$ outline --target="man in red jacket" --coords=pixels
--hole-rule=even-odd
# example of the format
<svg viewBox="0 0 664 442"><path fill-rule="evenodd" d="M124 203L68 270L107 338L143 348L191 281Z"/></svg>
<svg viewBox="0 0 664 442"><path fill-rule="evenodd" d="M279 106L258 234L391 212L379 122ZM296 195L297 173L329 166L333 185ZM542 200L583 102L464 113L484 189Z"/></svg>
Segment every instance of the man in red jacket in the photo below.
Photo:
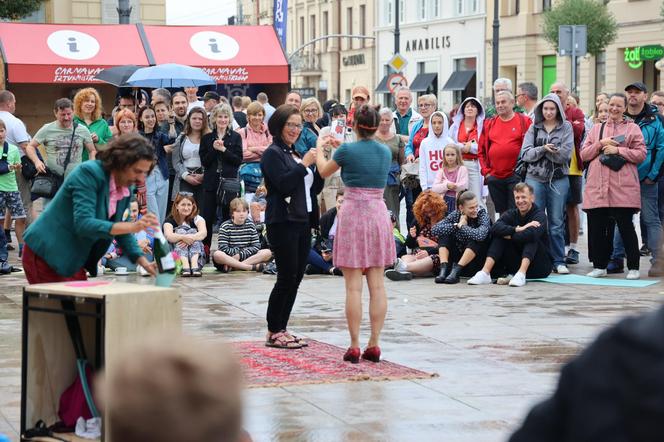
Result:
<svg viewBox="0 0 664 442"><path fill-rule="evenodd" d="M565 260L566 264L578 264L579 260L579 254L577 250L577 246L580 224L580 219L578 207L582 202L583 186L582 172L583 170L583 163L580 158L580 154L585 126L585 116L580 108L566 105L570 92L569 88L562 82L556 82L551 86L550 93L555 93L566 107L565 113L567 121L572 124L574 137L574 150L571 158L568 175L570 183L566 208L568 224L569 240L569 249Z"/></svg>
<svg viewBox="0 0 664 442"><path fill-rule="evenodd" d="M479 143L478 155L482 174L489 189L489 193L494 203L496 212L501 213L514 207L513 188L521 180L514 172L525 134L532 122L527 116L513 111L515 99L510 91L505 90L495 93L495 104L497 115L485 123Z"/></svg>

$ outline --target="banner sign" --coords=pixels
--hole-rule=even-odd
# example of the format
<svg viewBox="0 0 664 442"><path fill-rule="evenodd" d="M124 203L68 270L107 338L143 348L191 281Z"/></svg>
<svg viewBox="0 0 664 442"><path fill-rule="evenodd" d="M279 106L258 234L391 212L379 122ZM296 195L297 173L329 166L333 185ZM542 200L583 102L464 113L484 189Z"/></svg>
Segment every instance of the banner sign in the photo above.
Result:
<svg viewBox="0 0 664 442"><path fill-rule="evenodd" d="M281 43L282 48L285 49L287 44L286 40L287 34L287 7L288 0L274 0L274 9L273 13L274 21L274 27L278 37Z"/></svg>

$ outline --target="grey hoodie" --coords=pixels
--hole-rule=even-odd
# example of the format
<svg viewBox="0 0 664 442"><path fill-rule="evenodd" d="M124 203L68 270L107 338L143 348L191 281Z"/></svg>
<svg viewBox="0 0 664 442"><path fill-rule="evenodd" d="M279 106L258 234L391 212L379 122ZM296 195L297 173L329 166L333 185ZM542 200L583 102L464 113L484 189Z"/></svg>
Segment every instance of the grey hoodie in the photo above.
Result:
<svg viewBox="0 0 664 442"><path fill-rule="evenodd" d="M565 112L557 95L549 94L541 99L534 108L534 121L526 133L522 146L521 155L522 160L528 164L527 177L542 182L546 182L566 176L569 172L569 163L574 146L573 129L571 124L565 118ZM556 117L558 123L549 134L544 127L543 104L548 101L555 103L558 109ZM544 148L544 144L552 144L559 149L554 153L549 152ZM535 131L537 135L535 140Z"/></svg>

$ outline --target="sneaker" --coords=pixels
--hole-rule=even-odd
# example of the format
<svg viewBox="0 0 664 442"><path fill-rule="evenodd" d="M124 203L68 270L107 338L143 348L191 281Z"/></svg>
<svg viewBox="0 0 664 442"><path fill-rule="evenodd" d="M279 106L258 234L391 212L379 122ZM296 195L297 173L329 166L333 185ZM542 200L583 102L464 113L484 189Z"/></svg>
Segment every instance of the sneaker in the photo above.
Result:
<svg viewBox="0 0 664 442"><path fill-rule="evenodd" d="M624 263L622 259L618 260L610 260L608 264L606 269L606 273L610 274L614 274L623 273L624 271Z"/></svg>
<svg viewBox="0 0 664 442"><path fill-rule="evenodd" d="M573 249L570 249L567 254L565 258L565 264L578 264L579 262L579 252Z"/></svg>
<svg viewBox="0 0 664 442"><path fill-rule="evenodd" d="M554 271L555 273L562 274L568 274L570 273L568 268L564 264L560 264L556 266L555 265Z"/></svg>
<svg viewBox="0 0 664 442"><path fill-rule="evenodd" d="M394 270L401 272L407 272L407 265L401 258L397 258L397 260L394 266Z"/></svg>
<svg viewBox="0 0 664 442"><path fill-rule="evenodd" d="M491 284L492 282L491 275L481 270L480 270L471 278L466 282L470 285L476 285Z"/></svg>
<svg viewBox="0 0 664 442"><path fill-rule="evenodd" d="M405 281L410 280L413 278L413 274L411 272L403 271L399 271L395 269L390 269L386 271L385 272L385 277L393 281Z"/></svg>
<svg viewBox="0 0 664 442"><path fill-rule="evenodd" d="M605 277L606 277L608 272L607 271L606 269L593 269L592 271L586 274L586 276L594 278Z"/></svg>
<svg viewBox="0 0 664 442"><path fill-rule="evenodd" d="M641 257L642 256L648 256L652 253L651 252L647 245L643 244L639 251Z"/></svg>
<svg viewBox="0 0 664 442"><path fill-rule="evenodd" d="M631 269L633 270L629 270L626 276L626 279L629 280L637 280L640 278L640 274L639 270L637 270Z"/></svg>
<svg viewBox="0 0 664 442"><path fill-rule="evenodd" d="M526 283L526 276L525 274L521 272L517 272L512 278L509 282L509 286L516 287L521 287L525 285Z"/></svg>
<svg viewBox="0 0 664 442"><path fill-rule="evenodd" d="M648 272L648 277L660 277L664 276L664 267L661 262L657 261L655 263L654 262Z"/></svg>
<svg viewBox="0 0 664 442"><path fill-rule="evenodd" d="M508 285L510 281L513 277L515 275L509 274L508 275L503 277L499 277L497 280L497 285Z"/></svg>

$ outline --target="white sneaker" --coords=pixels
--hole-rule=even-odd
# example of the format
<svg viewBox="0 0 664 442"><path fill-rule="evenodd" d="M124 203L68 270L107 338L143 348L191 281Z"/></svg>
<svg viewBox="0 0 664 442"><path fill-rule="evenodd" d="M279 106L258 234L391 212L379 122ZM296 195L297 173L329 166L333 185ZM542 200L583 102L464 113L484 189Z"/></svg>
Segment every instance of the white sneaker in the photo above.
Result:
<svg viewBox="0 0 664 442"><path fill-rule="evenodd" d="M586 276L594 278L605 277L607 276L607 270L605 269L593 269L592 271L586 274Z"/></svg>
<svg viewBox="0 0 664 442"><path fill-rule="evenodd" d="M396 263L394 266L394 270L398 271L399 272L406 272L407 270L407 265L404 261L399 258L398 257Z"/></svg>
<svg viewBox="0 0 664 442"><path fill-rule="evenodd" d="M515 275L509 274L507 276L498 278L497 281L497 285L508 285L510 281L513 277Z"/></svg>
<svg viewBox="0 0 664 442"><path fill-rule="evenodd" d="M139 265L136 266L137 273L141 276L149 276L149 272L146 269Z"/></svg>
<svg viewBox="0 0 664 442"><path fill-rule="evenodd" d="M629 280L637 280L640 278L640 274L639 270L629 270L626 276L626 279Z"/></svg>
<svg viewBox="0 0 664 442"><path fill-rule="evenodd" d="M521 287L525 285L526 283L526 276L525 274L521 272L517 272L512 278L509 282L509 286L516 287Z"/></svg>
<svg viewBox="0 0 664 442"><path fill-rule="evenodd" d="M555 271L556 273L561 274L568 274L570 273L569 270L566 265L562 264L560 264L556 266Z"/></svg>
<svg viewBox="0 0 664 442"><path fill-rule="evenodd" d="M481 270L480 270L471 278L466 282L470 285L477 285L490 284L492 283L491 276L491 275Z"/></svg>

